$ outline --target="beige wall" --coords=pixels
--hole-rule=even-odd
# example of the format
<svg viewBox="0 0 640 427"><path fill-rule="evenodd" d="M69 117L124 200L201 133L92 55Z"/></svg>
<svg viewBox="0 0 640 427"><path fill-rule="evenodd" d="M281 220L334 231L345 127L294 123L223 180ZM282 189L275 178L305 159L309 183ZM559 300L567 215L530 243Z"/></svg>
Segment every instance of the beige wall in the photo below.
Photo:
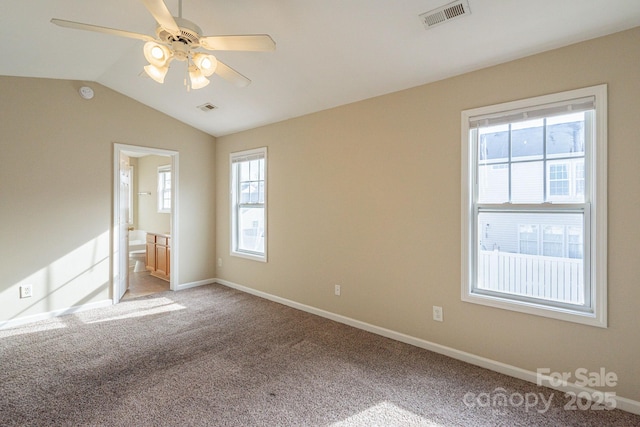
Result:
<svg viewBox="0 0 640 427"><path fill-rule="evenodd" d="M105 300L111 298L111 243L114 142L174 150L179 151L180 171L180 207L179 216L180 248L178 285L215 278L215 229L215 176L211 166L215 161L215 139L98 84L89 84L95 91L95 99L85 101L77 94L81 82L43 79L0 77L0 311L0 322ZM34 297L19 299L20 284L32 284Z"/></svg>
<svg viewBox="0 0 640 427"><path fill-rule="evenodd" d="M138 158L136 172L137 176L136 181L138 189L134 195L137 200L137 228L149 232L170 233L170 213L158 213L158 195L157 191L158 181L158 167L172 164L170 157L160 156L145 156ZM147 193L151 193L148 195L138 195L138 192Z"/></svg>
<svg viewBox="0 0 640 427"><path fill-rule="evenodd" d="M640 207L640 140L640 27L635 29L407 90L217 139L216 147L217 199L217 256L223 260L218 277L244 286L535 372L538 367L570 373L581 366L595 372L602 367L619 374L618 395L640 401L640 340L637 334L640 266L637 257L640 228L635 225ZM609 329L603 329L460 302L461 182L461 111L470 108L600 84L609 84L609 224ZM269 175L268 264L229 256L229 152L268 146ZM430 320L432 305L444 307L444 323ZM333 284L342 284L342 297L333 296Z"/></svg>

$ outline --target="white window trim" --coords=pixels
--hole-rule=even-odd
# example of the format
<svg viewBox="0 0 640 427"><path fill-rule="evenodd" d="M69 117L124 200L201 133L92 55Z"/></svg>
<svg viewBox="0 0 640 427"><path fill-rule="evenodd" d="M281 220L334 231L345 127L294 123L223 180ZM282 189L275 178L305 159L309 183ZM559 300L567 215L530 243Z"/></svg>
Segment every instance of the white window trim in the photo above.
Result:
<svg viewBox="0 0 640 427"><path fill-rule="evenodd" d="M463 301L493 307L604 328L607 326L607 194L607 84L596 86L467 110L461 113L462 164L461 173L461 262L462 282L461 291ZM585 236L584 247L585 257L590 256L590 271L585 271L585 281L588 276L591 281L592 312L588 313L516 300L472 293L472 283L474 276L475 215L473 211L472 174L475 169L475 155L470 150L469 132L470 128L469 123L472 117L509 112L571 99L577 99L595 95L595 143L591 144L594 153L585 155L585 173L594 173L586 184L591 185L595 184L594 188L585 188L585 193L590 192L590 209L584 213L590 216L590 243Z"/></svg>
<svg viewBox="0 0 640 427"><path fill-rule="evenodd" d="M247 150L240 152L231 153L229 158L230 172L230 255L233 256L263 262L267 262L268 237L267 211L268 211L267 191L268 183L268 171L267 148L263 147L261 148ZM264 174L265 178L264 187L264 253L262 254L237 250L238 237L237 232L236 198L236 191L234 187L236 183L234 159L245 157L249 157L257 154L261 155L264 159Z"/></svg>

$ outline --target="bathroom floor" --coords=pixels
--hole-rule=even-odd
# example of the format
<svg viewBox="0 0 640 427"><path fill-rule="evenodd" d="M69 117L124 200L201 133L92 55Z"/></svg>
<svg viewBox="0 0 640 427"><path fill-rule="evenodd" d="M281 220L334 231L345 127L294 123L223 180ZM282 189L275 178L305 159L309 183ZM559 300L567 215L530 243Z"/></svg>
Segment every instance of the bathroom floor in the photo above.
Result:
<svg viewBox="0 0 640 427"><path fill-rule="evenodd" d="M138 272L134 272L132 267L129 271L129 288L124 295L121 300L125 300L170 290L170 285L167 281L151 276L149 271Z"/></svg>

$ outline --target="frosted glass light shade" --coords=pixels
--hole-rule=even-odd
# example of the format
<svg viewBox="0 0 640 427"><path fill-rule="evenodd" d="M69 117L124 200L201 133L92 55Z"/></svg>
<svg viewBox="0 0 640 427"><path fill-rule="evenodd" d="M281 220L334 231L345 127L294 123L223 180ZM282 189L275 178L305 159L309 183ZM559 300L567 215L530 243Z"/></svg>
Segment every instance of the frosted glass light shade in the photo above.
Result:
<svg viewBox="0 0 640 427"><path fill-rule="evenodd" d="M150 64L146 66L145 65L144 69L148 76L157 82L162 84L166 75L168 71L168 67L158 67L154 65Z"/></svg>
<svg viewBox="0 0 640 427"><path fill-rule="evenodd" d="M150 64L159 67L163 67L167 65L172 54L168 47L154 42L150 41L145 43L143 51L145 57Z"/></svg>
<svg viewBox="0 0 640 427"><path fill-rule="evenodd" d="M207 86L210 82L203 74L200 70L194 67L190 67L189 72L190 81L191 85L190 85L192 89L199 89Z"/></svg>
<svg viewBox="0 0 640 427"><path fill-rule="evenodd" d="M201 71L204 76L211 76L215 72L217 65L217 59L212 55L202 53L198 53L193 56L193 61L197 68Z"/></svg>

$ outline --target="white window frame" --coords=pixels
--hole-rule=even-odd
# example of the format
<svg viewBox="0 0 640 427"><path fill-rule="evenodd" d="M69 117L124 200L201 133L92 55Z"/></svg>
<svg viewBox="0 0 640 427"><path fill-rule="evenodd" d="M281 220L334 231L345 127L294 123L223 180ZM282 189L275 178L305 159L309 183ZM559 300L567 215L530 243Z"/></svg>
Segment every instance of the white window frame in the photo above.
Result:
<svg viewBox="0 0 640 427"><path fill-rule="evenodd" d="M157 213L171 213L171 188L167 188L163 185L166 181L164 178L164 174L168 173L171 174L171 165L165 165L157 167ZM169 207L166 207L163 202L164 200L164 195L168 192L169 194Z"/></svg>
<svg viewBox="0 0 640 427"><path fill-rule="evenodd" d="M462 301L567 321L607 328L607 85L601 85L462 111L461 116L462 161L461 176L462 209L461 216L461 241ZM587 306L580 309L554 304L549 304L533 299L511 297L505 293L500 295L479 293L476 288L476 259L478 255L477 228L478 203L477 176L477 153L471 135L471 120L476 121L480 118L506 117L544 111L545 108L556 108L564 103L570 103L575 99L594 98L595 111L593 115L594 136L585 143L585 203L576 204L544 203L542 207L551 207L556 210L564 208L569 212L577 207L584 210L585 224L583 245L585 270L584 274L585 288L588 293ZM496 204L496 209L507 208L517 212L541 206L506 203L501 207Z"/></svg>
<svg viewBox="0 0 640 427"><path fill-rule="evenodd" d="M267 234L267 192L268 172L267 147L247 150L230 154L230 201L231 213L230 242L231 246L229 255L234 256L263 262L267 262L267 251L268 245ZM252 205L263 207L264 216L264 252L250 251L238 248L239 238L239 227L238 214L241 207L239 195L239 184L238 167L242 162L254 160L260 158L264 159L264 202Z"/></svg>

